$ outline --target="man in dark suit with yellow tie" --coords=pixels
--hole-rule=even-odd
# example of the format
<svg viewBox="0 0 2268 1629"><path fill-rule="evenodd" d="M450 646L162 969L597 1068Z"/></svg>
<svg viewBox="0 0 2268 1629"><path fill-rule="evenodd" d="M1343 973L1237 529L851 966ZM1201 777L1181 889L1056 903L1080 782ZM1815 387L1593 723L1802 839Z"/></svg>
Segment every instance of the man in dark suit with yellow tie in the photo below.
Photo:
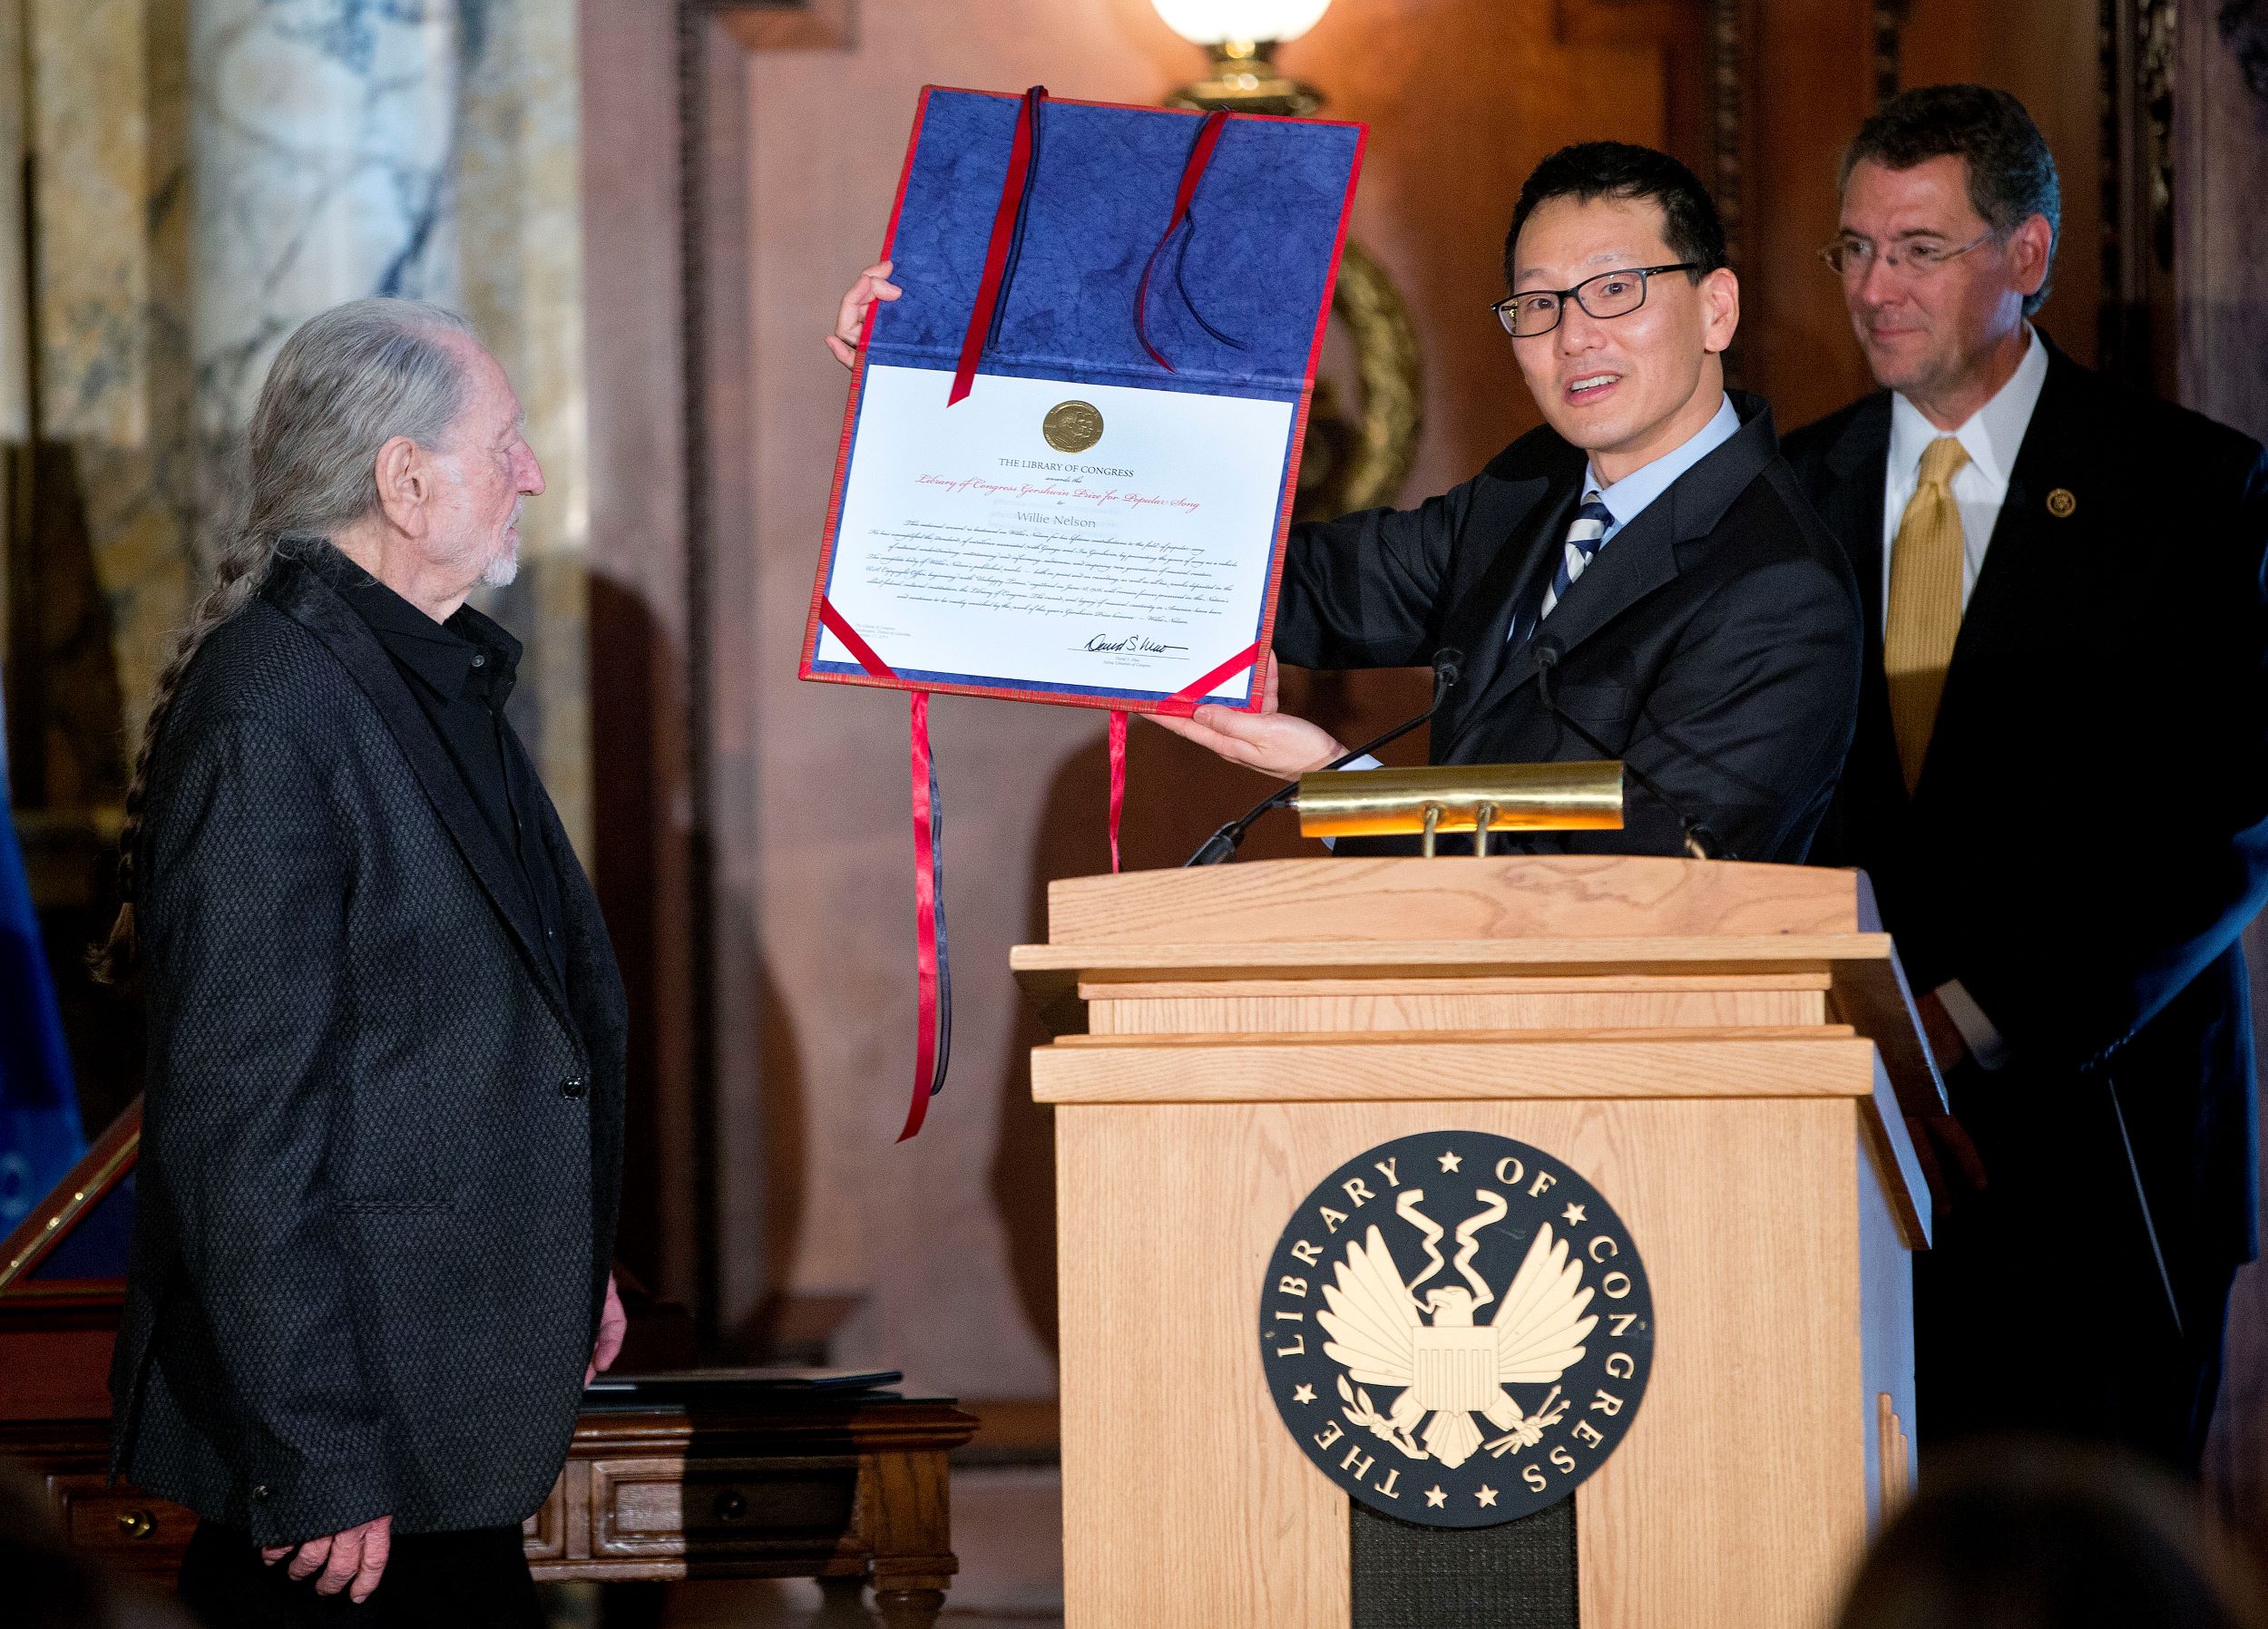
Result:
<svg viewBox="0 0 2268 1629"><path fill-rule="evenodd" d="M2045 141L2015 97L1979 86L1908 91L1863 125L1845 158L1840 234L1827 250L1881 392L1788 437L1784 451L1823 516L1850 551L1866 606L1868 655L1857 739L1812 860L1872 872L1960 1120L1973 1137L1983 1181L1943 1214L1936 1248L1917 1263L1918 1413L1924 1447L1989 1429L2031 1429L2114 1439L2188 1470L2197 1466L2214 1400L2228 1283L2255 1246L2253 1049L2240 933L2268 892L2268 465L2257 443L2190 412L2124 391L2073 362L2028 321L2046 297L2059 222L2058 176Z"/></svg>

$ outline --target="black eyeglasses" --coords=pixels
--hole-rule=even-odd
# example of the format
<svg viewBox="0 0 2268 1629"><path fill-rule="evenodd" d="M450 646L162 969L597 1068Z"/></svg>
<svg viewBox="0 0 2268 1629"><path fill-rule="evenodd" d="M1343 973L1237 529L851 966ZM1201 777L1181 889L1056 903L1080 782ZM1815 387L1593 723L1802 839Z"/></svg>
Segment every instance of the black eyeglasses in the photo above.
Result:
<svg viewBox="0 0 2268 1629"><path fill-rule="evenodd" d="M1506 332L1515 337L1537 337L1556 328L1563 318L1565 302L1571 297L1591 317L1604 319L1628 315L1643 306L1651 277L1660 274L1701 269L1696 263L1685 262L1647 268L1616 269L1590 278L1570 288L1554 291L1532 290L1518 292L1491 306Z"/></svg>

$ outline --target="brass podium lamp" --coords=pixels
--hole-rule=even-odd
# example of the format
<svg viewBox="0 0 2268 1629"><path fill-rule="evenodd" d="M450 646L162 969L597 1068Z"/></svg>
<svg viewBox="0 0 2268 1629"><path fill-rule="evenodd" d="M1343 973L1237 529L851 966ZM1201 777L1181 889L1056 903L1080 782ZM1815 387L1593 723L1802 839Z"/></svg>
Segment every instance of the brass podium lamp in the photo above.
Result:
<svg viewBox="0 0 2268 1629"><path fill-rule="evenodd" d="M1349 411L1339 402L1331 379L1318 378L1305 437L1295 509L1295 519L1325 519L1394 502L1411 467L1422 423L1422 366L1408 307L1380 264L1351 239L1344 245L1333 305L1333 317L1352 345L1360 410ZM1165 104L1198 110L1296 116L1315 113L1325 104L1322 91L1283 75L1273 63L1276 47L1307 33L1327 10L1332 0L1151 0L1166 24L1211 54L1212 76L1181 86L1164 98Z"/></svg>
<svg viewBox="0 0 2268 1629"><path fill-rule="evenodd" d="M1312 773L1301 776L1295 799L1303 836L1333 837L1384 834L1421 834L1423 858L1434 858L1438 835L1471 832L1475 855L1486 856L1491 833L1621 829L1624 824L1623 763L1603 760Z"/></svg>

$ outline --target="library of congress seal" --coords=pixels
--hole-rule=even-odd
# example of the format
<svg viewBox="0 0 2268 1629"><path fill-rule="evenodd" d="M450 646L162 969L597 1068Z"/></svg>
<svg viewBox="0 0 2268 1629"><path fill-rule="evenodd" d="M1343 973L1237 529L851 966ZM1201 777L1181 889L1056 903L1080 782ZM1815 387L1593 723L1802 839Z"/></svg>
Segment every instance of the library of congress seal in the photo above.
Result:
<svg viewBox="0 0 2268 1629"><path fill-rule="evenodd" d="M1044 416L1042 429L1044 438L1052 448L1067 454L1082 453L1094 446L1101 437L1104 426L1102 416L1092 405L1080 400L1068 400L1054 406Z"/></svg>
<svg viewBox="0 0 2268 1629"><path fill-rule="evenodd" d="M1637 1252L1618 1216L1588 1181L1540 1148L1491 1134L1447 1130L1399 1138L1357 1155L1317 1185L1295 1213L1267 1265L1259 1313L1264 1369L1282 1419L1306 1455L1331 1481L1374 1509L1418 1525L1469 1528L1501 1524L1563 1499L1612 1453L1638 1411L1655 1345L1650 1294Z"/></svg>

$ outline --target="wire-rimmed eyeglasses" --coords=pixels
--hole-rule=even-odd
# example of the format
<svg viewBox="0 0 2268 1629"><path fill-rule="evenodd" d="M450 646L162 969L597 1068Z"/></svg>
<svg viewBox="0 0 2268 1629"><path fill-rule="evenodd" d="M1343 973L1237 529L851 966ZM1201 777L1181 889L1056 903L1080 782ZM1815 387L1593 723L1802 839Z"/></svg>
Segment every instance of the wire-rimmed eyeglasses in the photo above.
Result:
<svg viewBox="0 0 2268 1629"><path fill-rule="evenodd" d="M1843 237L1817 251L1829 267L1845 278L1862 278L1878 263L1893 270L1905 269L1912 277L1925 277L2001 234L1997 227L1957 247L1949 247L1930 239L1879 249L1872 239L1853 236Z"/></svg>
<svg viewBox="0 0 2268 1629"><path fill-rule="evenodd" d="M1699 270L1698 263L1684 262L1647 268L1623 268L1604 272L1563 290L1523 290L1491 305L1505 332L1515 337L1535 337L1554 330L1563 318L1565 302L1571 297L1590 317L1604 319L1629 314L1643 306L1651 277L1667 273Z"/></svg>

